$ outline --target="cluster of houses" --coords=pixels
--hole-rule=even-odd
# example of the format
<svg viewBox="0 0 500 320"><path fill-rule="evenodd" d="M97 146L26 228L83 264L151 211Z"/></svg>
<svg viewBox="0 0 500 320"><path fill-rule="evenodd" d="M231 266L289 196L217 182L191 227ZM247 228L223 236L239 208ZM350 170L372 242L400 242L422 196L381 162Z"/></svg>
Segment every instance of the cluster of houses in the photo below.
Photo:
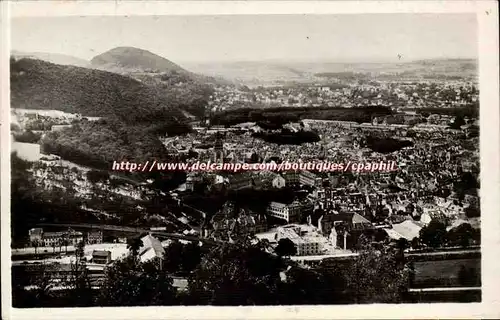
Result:
<svg viewBox="0 0 500 320"><path fill-rule="evenodd" d="M103 234L101 230L92 230L85 233L80 232L74 230L70 228L66 231L60 231L54 232L44 231L43 228L33 228L29 230L29 242L31 246L49 247L64 246L76 246L78 243L83 242L86 244L99 244L103 242Z"/></svg>

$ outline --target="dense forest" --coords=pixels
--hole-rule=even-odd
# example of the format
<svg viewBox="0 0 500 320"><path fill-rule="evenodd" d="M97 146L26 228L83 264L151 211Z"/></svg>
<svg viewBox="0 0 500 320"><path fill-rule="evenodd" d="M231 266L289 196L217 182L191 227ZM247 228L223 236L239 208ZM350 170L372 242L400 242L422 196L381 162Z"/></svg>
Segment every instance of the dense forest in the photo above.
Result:
<svg viewBox="0 0 500 320"><path fill-rule="evenodd" d="M129 75L145 84L157 88L163 92L164 96L170 105L177 106L178 108L188 112L192 115L199 118L203 117L205 113L205 107L209 98L213 93L213 87L210 83L217 81L208 77L199 76L188 72L170 71L158 73L132 73Z"/></svg>
<svg viewBox="0 0 500 320"><path fill-rule="evenodd" d="M270 133L262 132L256 132L251 135L254 137L259 138L264 140L264 141L281 145L285 144L292 145L298 145L304 143L311 143L320 141L320 137L317 133L310 131L303 131L293 132L286 129L282 129L281 132L268 132Z"/></svg>
<svg viewBox="0 0 500 320"><path fill-rule="evenodd" d="M382 138L371 136L366 137L366 146L372 150L376 152L383 153L390 153L396 151L398 151L403 148L408 147L413 145L413 142L406 140L401 140L390 138Z"/></svg>
<svg viewBox="0 0 500 320"><path fill-rule="evenodd" d="M25 59L16 60L11 58L11 101L13 108L57 110L72 113L79 113L85 116L108 117L116 117L126 123L136 124L140 123L149 124L161 119L172 124L184 122L185 118L178 108L171 105L160 89L144 85L135 79L108 72L78 67L57 65L39 60Z"/></svg>
<svg viewBox="0 0 500 320"><path fill-rule="evenodd" d="M479 113L480 109L478 104L472 104L465 106L461 107L441 108L422 108L416 109L417 113L425 115L434 114L446 115L458 117L464 117L475 118L475 119L479 118Z"/></svg>
<svg viewBox="0 0 500 320"><path fill-rule="evenodd" d="M60 155L65 159L84 165L100 168L109 167L110 161L126 159L133 161L151 160L152 158L165 159L165 149L158 139L158 135L176 135L188 133L191 129L181 108L200 116L204 109L205 102L211 92L208 86L204 86L193 80L191 85L182 87L174 85L178 78L170 79L165 74L159 75L160 83L145 83L132 78L104 71L68 66L58 65L38 60L26 59L16 60L11 58L11 90L13 107L35 109L59 110L71 113L79 113L85 116L97 116L103 118L96 122L84 121L60 132L49 132L41 142L44 152Z"/></svg>
<svg viewBox="0 0 500 320"><path fill-rule="evenodd" d="M233 125L246 122L268 121L268 119L277 119L281 118L283 122L297 121L297 119L317 119L328 120L353 121L361 123L368 122L375 116L382 116L392 114L391 108L386 107L372 106L370 107L356 107L352 108L332 107L323 107L311 108L307 107L287 108L267 108L263 109L257 108L242 108L219 113L212 116L211 123L215 125Z"/></svg>
<svg viewBox="0 0 500 320"><path fill-rule="evenodd" d="M113 161L131 161L136 162L147 161L153 159L167 159L167 154L165 148L157 136L160 130L164 130L168 133L177 130L175 133L188 129L181 126L168 127L168 123L162 128L160 123L154 127L148 128L138 125L137 126L127 125L121 122L108 119L102 119L95 122L85 121L59 132L50 132L41 140L42 150L46 153L59 155L64 159L83 165L97 168L108 169Z"/></svg>

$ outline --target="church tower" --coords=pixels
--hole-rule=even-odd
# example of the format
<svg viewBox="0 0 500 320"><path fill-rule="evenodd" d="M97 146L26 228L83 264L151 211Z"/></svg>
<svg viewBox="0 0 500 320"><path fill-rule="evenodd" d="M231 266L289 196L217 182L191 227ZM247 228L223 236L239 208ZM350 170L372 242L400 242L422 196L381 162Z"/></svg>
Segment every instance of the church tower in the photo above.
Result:
<svg viewBox="0 0 500 320"><path fill-rule="evenodd" d="M218 136L215 142L214 148L213 159L214 163L222 163L224 160L224 149L222 137Z"/></svg>

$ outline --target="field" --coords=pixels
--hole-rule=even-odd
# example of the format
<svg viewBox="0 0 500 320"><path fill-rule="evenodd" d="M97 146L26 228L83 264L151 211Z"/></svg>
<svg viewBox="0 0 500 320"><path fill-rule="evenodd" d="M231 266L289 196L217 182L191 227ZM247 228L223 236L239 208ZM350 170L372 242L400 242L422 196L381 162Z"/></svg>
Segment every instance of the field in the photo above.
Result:
<svg viewBox="0 0 500 320"><path fill-rule="evenodd" d="M467 258L465 259L461 259L430 261L422 261L414 262L415 272L415 277L412 286L414 288L439 287L480 286L481 262L480 258Z"/></svg>

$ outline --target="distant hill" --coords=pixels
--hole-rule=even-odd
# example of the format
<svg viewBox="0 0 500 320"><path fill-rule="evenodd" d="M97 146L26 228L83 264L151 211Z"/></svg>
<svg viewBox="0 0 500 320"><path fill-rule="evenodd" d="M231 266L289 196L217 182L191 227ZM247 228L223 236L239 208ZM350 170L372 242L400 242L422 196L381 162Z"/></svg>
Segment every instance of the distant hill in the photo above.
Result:
<svg viewBox="0 0 500 320"><path fill-rule="evenodd" d="M170 105L166 96L158 89L146 85L132 78L104 71L72 66L59 65L39 60L23 58L19 60L11 59L11 105L15 108L40 109L51 109L74 113L79 113L86 116L109 117L116 118L125 123L138 124L142 123L146 124L161 123L168 125L183 123L187 120L180 110Z"/></svg>
<svg viewBox="0 0 500 320"><path fill-rule="evenodd" d="M212 63L198 63L186 64L187 67L194 72L216 77L221 77L239 83L248 85L271 84L276 84L281 82L298 81L296 82L309 81L313 79L312 75L306 71L288 65L284 63L264 61L246 61L242 62Z"/></svg>
<svg viewBox="0 0 500 320"><path fill-rule="evenodd" d="M91 62L92 67L118 72L121 70L126 71L143 71L166 72L176 71L177 72L188 72L181 67L165 58L146 50L132 47L117 47L101 54L93 58Z"/></svg>
<svg viewBox="0 0 500 320"><path fill-rule="evenodd" d="M10 55L17 59L26 58L41 60L57 64L64 65L70 65L82 67L88 67L90 64L90 62L86 60L68 55L54 53L38 52L24 52L13 50Z"/></svg>

